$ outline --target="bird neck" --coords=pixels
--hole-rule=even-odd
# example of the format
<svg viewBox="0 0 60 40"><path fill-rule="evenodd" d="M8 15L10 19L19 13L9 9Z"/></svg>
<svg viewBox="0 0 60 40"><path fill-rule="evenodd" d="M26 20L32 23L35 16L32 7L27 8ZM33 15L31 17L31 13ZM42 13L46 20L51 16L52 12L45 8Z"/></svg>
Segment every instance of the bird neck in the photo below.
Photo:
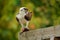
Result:
<svg viewBox="0 0 60 40"><path fill-rule="evenodd" d="M22 16L26 15L25 12L20 12L21 17Z"/></svg>

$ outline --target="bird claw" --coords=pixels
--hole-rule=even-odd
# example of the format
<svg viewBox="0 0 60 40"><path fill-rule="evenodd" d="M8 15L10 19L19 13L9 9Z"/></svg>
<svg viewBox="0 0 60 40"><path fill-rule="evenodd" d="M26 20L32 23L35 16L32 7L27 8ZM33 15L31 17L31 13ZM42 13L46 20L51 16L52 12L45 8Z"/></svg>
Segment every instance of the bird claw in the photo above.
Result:
<svg viewBox="0 0 60 40"><path fill-rule="evenodd" d="M24 30L19 34L23 34L21 33L26 32L30 30L28 28L24 28Z"/></svg>
<svg viewBox="0 0 60 40"><path fill-rule="evenodd" d="M24 28L23 32L29 31L29 29L28 28Z"/></svg>

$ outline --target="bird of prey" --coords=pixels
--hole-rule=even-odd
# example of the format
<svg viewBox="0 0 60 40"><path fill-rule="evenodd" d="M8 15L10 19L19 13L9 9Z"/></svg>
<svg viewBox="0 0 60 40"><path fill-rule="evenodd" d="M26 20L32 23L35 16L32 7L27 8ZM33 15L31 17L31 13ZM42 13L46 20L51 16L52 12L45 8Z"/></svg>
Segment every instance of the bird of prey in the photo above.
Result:
<svg viewBox="0 0 60 40"><path fill-rule="evenodd" d="M32 12L28 12L30 11L25 7L21 7L19 10L18 14L16 16L16 20L17 20L20 25L21 23L22 28L22 32L29 31L29 27L28 26L30 21L32 17ZM25 24L27 25L24 25Z"/></svg>

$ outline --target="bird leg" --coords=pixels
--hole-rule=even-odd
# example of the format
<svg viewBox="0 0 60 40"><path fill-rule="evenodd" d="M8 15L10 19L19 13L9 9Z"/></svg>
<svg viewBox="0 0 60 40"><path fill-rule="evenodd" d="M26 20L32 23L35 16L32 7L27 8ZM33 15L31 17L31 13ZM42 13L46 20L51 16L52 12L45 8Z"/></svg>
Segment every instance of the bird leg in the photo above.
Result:
<svg viewBox="0 0 60 40"><path fill-rule="evenodd" d="M29 21L27 21L26 25L26 29L27 27L29 30L28 24L29 26Z"/></svg>
<svg viewBox="0 0 60 40"><path fill-rule="evenodd" d="M24 27L24 26L22 22L20 21L22 20L19 20L19 25L20 23L23 29Z"/></svg>
<svg viewBox="0 0 60 40"><path fill-rule="evenodd" d="M22 26L22 32L19 34L23 34L21 33L29 31L28 24L29 24L29 20L26 24L26 29L24 26L21 22L20 20L20 22Z"/></svg>

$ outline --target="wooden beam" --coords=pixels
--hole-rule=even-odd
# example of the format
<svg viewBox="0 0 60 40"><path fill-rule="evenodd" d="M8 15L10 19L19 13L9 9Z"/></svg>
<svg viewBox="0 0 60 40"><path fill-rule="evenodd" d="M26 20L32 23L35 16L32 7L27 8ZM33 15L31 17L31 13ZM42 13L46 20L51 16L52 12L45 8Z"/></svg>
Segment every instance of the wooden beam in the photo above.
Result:
<svg viewBox="0 0 60 40"><path fill-rule="evenodd" d="M34 30L33 30L26 32L25 32L20 35L20 31L18 34L18 40L40 40L50 38L50 40L53 40L55 36L56 37L60 37L60 25L56 26L54 26L46 28L42 28Z"/></svg>

